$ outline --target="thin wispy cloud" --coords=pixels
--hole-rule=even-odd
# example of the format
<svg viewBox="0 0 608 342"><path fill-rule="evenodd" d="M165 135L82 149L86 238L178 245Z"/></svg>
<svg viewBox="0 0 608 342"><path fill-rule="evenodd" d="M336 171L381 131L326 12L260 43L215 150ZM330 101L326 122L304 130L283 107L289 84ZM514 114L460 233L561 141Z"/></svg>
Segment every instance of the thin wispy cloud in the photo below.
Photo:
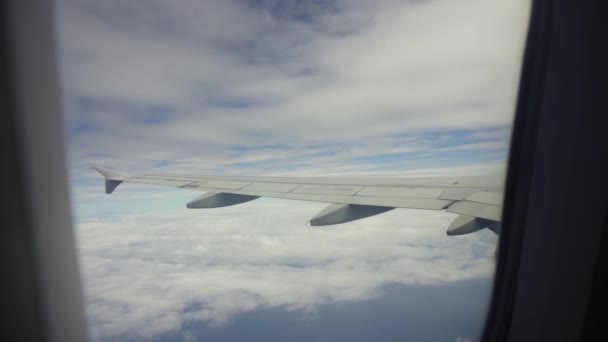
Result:
<svg viewBox="0 0 608 342"><path fill-rule="evenodd" d="M523 12L528 9L520 3L504 4L483 1L375 2L338 1L307 6L301 3L206 1L132 3L62 0L57 13L62 54L66 112L72 158L77 164L103 160L127 169L148 169L159 160L171 160L171 170L202 168L212 172L235 164L263 158L265 145L284 146L290 155L321 148L336 152L333 158L343 164L362 164L351 158L397 150L425 149L430 152L439 147L426 136L461 131L444 144L466 144L466 134L509 127L512 116L525 28ZM250 149L239 155L225 153L226 149L245 145ZM314 155L306 159L310 163L318 162ZM437 156L434 164L440 166L442 158ZM283 159L279 150L274 159ZM93 151L103 158L91 157Z"/></svg>

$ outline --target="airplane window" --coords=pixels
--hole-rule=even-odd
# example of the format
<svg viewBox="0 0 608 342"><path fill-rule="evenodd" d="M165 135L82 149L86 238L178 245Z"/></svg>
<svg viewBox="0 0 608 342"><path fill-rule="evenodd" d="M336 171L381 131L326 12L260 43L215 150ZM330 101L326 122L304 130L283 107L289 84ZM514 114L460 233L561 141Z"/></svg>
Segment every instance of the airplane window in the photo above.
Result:
<svg viewBox="0 0 608 342"><path fill-rule="evenodd" d="M74 219L90 339L95 340L221 341L226 340L294 341L339 340L476 341L483 328L494 272L507 155L529 13L530 1L402 1L280 0L130 1L58 0L55 6Z"/></svg>

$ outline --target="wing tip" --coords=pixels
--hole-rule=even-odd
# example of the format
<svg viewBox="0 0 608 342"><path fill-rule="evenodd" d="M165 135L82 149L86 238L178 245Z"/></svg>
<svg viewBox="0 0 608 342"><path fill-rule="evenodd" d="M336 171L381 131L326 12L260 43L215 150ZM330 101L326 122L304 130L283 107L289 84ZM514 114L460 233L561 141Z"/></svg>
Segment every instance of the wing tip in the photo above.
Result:
<svg viewBox="0 0 608 342"><path fill-rule="evenodd" d="M105 194L111 194L123 181L127 176L123 174L118 173L102 167L93 165L92 168L104 176L105 184Z"/></svg>
<svg viewBox="0 0 608 342"><path fill-rule="evenodd" d="M126 176L126 175L107 169L99 166L93 165L92 168L102 175L107 179L116 180L122 180L127 177Z"/></svg>

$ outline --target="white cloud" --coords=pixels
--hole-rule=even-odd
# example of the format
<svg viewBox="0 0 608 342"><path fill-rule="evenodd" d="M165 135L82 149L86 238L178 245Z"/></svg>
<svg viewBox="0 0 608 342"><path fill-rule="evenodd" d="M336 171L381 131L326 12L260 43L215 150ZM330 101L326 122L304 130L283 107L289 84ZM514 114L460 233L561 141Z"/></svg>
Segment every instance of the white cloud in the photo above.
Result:
<svg viewBox="0 0 608 342"><path fill-rule="evenodd" d="M320 304L362 300L372 297L381 286L390 283L415 284L443 284L451 281L491 277L494 265L495 236L488 232L454 238L445 236L446 228L455 215L449 213L414 210L396 210L360 221L323 228L306 227L305 222L325 205L316 203L259 200L234 207L212 210L189 210L183 209L127 215L111 220L93 219L79 223L77 232L91 332L95 338L131 335L141 338L148 338L171 331L179 331L182 324L192 320L202 320L211 325L225 324L236 314L266 307L312 310Z"/></svg>

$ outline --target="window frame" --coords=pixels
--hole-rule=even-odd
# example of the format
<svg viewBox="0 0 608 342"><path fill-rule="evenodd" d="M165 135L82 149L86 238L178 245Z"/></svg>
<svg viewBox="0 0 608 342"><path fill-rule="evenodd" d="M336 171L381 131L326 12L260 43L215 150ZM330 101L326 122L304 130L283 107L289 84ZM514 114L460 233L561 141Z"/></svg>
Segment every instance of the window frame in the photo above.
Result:
<svg viewBox="0 0 608 342"><path fill-rule="evenodd" d="M607 109L602 93L606 55L601 46L607 39L606 21L601 19L601 1L537 1L532 2L532 11L521 79L510 153L501 237L493 293L483 336L485 341L560 340L577 340L596 323L598 306L588 305L593 300L605 298L593 285L601 270L598 255L605 254L606 246L601 244L606 217L607 169L600 157L608 155L608 135L604 131ZM8 0L2 3L2 44L0 86L0 108L7 113L1 119L2 147L0 156L5 162L1 175L6 183L2 196L2 224L5 241L3 270L15 276L5 284L4 326L10 327L4 334L24 340L79 341L86 340L86 325L71 218L63 144L53 29L53 1Z"/></svg>

